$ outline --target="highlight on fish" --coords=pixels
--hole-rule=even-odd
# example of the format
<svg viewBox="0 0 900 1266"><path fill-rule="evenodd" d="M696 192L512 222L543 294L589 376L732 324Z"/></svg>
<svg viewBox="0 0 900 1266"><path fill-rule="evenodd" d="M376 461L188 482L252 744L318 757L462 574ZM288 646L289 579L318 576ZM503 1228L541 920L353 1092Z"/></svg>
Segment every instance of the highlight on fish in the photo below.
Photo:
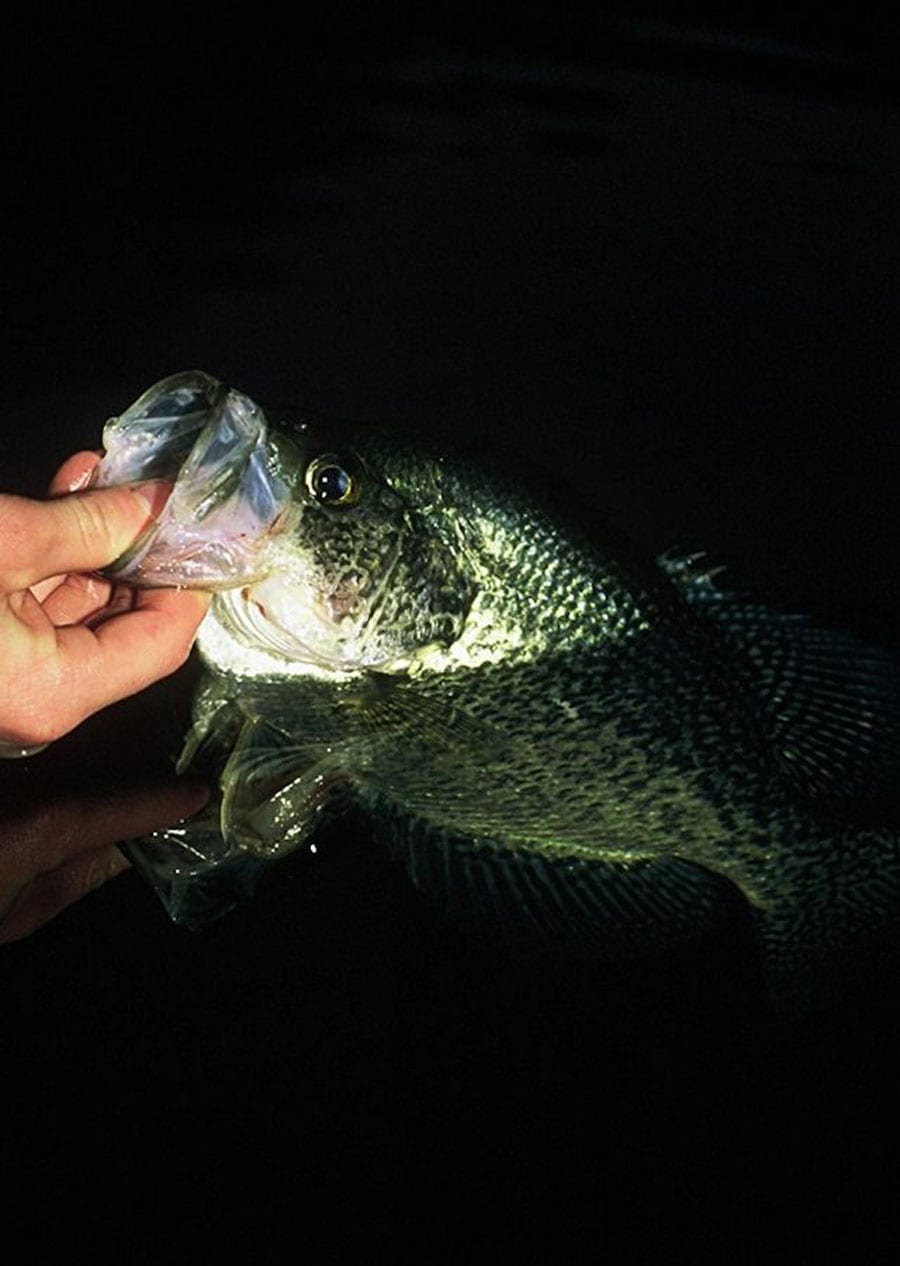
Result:
<svg viewBox="0 0 900 1266"><path fill-rule="evenodd" d="M771 996L784 1009L822 997L861 935L892 929L900 886L897 780L900 746L897 669L887 653L720 590L697 556L642 559L616 532L588 541L544 502L487 465L329 423L273 415L208 375L188 371L162 381L105 427L101 484L165 477L175 485L164 515L110 573L133 584L196 586L217 590L197 641L205 669L179 766L212 779L218 794L197 819L127 846L177 922L200 924L247 896L266 866L312 841L321 820L352 804L362 808L413 878L457 925L515 954L630 956L701 935L741 909L750 914Z"/></svg>

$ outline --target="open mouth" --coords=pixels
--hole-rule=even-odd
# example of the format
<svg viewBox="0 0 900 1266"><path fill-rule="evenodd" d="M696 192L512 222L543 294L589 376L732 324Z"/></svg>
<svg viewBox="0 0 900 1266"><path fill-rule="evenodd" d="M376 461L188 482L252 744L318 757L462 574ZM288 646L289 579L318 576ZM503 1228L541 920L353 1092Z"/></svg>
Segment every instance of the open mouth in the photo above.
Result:
<svg viewBox="0 0 900 1266"><path fill-rule="evenodd" d="M379 640L382 587L373 585L367 572L353 568L337 578L326 581L312 569L307 573L294 557L290 566L274 564L269 575L260 581L217 594L211 615L234 640L251 652L258 651L296 668L288 668L289 673L304 665L333 672L353 672L377 666L388 657Z"/></svg>
<svg viewBox="0 0 900 1266"><path fill-rule="evenodd" d="M302 608L296 606L290 628L285 627L263 595L254 593L256 586L246 585L239 590L220 595L216 603L216 615L231 634L246 644L264 651L270 655L296 663L312 663L324 667L332 667L329 658L316 649L315 618L311 613L303 619ZM303 632L308 626L308 631L305 637Z"/></svg>
<svg viewBox="0 0 900 1266"><path fill-rule="evenodd" d="M110 576L146 587L169 586L221 589L236 587L266 575L265 545L291 523L290 490L268 437L265 413L248 397L197 371L174 375L153 386L120 416L110 420L104 431L105 455L98 470L98 487L161 478L173 481L173 490L158 519L138 541L106 570Z"/></svg>
<svg viewBox="0 0 900 1266"><path fill-rule="evenodd" d="M296 667L309 666L330 671L351 671L361 666L354 652L352 631L347 628L349 618L336 621L319 595L304 586L287 583L274 574L265 581L218 594L213 611L214 616L232 638L249 649L263 652L281 663Z"/></svg>

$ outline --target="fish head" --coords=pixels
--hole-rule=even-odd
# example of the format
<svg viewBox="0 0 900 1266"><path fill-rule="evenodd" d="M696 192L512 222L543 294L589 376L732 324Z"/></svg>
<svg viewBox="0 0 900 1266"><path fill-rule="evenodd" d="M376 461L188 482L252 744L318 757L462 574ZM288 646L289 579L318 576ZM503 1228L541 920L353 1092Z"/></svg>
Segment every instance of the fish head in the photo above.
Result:
<svg viewBox="0 0 900 1266"><path fill-rule="evenodd" d="M432 646L447 646L459 635L473 597L473 584L445 517L430 512L439 468L434 460L398 461L393 450L349 436L341 425L266 415L253 401L202 373L170 377L147 392L103 433L107 454L100 466L101 485L158 477L173 480L173 492L158 522L108 572L138 586L168 585L212 589L217 593L201 632L200 649L210 666L238 675L273 676L313 672L402 671Z"/></svg>
<svg viewBox="0 0 900 1266"><path fill-rule="evenodd" d="M449 645L459 635L472 599L472 587L452 542L422 504L421 489L394 481L371 448L367 453L318 427L303 424L281 428L281 442L290 446L290 507L285 528L271 540L266 552L266 576L218 594L210 618L236 643L292 665L317 667L330 671L406 671L427 648ZM204 638L207 656L222 639Z"/></svg>

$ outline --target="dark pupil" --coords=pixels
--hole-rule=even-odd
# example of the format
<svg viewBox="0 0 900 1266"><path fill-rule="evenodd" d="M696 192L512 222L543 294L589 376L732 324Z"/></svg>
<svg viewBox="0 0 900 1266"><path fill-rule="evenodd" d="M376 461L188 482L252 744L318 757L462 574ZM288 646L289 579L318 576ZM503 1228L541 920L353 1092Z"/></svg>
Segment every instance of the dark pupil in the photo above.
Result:
<svg viewBox="0 0 900 1266"><path fill-rule="evenodd" d="M316 472L313 479L313 488L315 496L321 501L330 502L339 501L345 497L349 491L351 482L348 473L337 465L329 465Z"/></svg>

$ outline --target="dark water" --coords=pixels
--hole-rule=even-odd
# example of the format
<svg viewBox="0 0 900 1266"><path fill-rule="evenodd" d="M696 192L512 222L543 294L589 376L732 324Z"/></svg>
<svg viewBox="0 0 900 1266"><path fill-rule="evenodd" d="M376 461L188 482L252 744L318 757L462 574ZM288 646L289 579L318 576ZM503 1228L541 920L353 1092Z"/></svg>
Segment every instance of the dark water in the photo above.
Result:
<svg viewBox="0 0 900 1266"><path fill-rule="evenodd" d="M396 19L320 17L303 44L238 29L214 48L169 30L132 45L123 29L30 48L8 69L5 259L4 489L38 494L63 455L98 441L101 423L159 377L181 368L203 367L256 397L435 436L483 437L543 464L650 550L697 545L728 566L731 585L897 645L898 577L900 143L897 90L877 40L773 24L558 23L534 5L519 22L414 26ZM353 821L270 895L202 936L174 930L136 876L117 881L26 942L0 951L8 1193L37 1236L78 1226L101 1251L176 1255L194 1242L237 1245L264 1257L288 1233L298 1256L353 1240L372 1256L416 1245L433 1261L567 1261L652 1243L668 1259L762 1261L852 1228L860 1247L893 1208L897 970L885 963L839 1012L784 1033L771 1025L742 929L638 965L526 968L483 957L449 932ZM79 786L116 789L148 767L163 768L185 682L100 717L30 766L1 771L6 800L41 802Z"/></svg>

